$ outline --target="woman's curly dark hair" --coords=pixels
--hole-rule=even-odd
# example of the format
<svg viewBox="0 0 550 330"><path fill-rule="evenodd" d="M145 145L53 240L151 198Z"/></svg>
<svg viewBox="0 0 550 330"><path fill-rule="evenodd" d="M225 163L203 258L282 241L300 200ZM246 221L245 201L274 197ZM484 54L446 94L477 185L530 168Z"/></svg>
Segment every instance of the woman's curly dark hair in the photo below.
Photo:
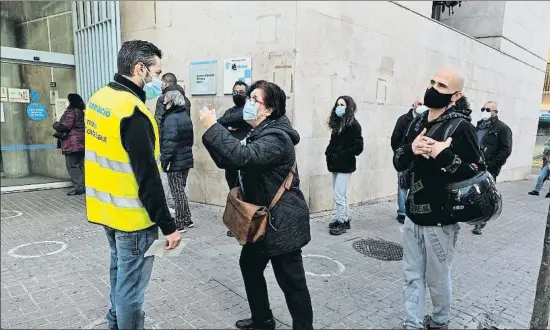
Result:
<svg viewBox="0 0 550 330"><path fill-rule="evenodd" d="M345 128L350 127L355 119L355 114L357 109L356 104L352 97L348 96L339 96L336 100L331 112L328 122L328 127L334 132L338 132L338 133L342 132ZM335 113L336 108L340 99L344 100L347 106L346 108L346 112L343 117L338 117Z"/></svg>

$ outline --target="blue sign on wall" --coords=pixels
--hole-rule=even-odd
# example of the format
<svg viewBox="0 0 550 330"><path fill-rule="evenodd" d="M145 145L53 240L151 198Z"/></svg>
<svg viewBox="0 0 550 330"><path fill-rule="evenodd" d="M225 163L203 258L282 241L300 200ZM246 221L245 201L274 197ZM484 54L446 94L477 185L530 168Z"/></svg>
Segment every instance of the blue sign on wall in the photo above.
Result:
<svg viewBox="0 0 550 330"><path fill-rule="evenodd" d="M34 103L30 103L27 107L27 114L30 119L35 121L39 121L44 120L47 116L47 111L46 107L42 104L33 102Z"/></svg>

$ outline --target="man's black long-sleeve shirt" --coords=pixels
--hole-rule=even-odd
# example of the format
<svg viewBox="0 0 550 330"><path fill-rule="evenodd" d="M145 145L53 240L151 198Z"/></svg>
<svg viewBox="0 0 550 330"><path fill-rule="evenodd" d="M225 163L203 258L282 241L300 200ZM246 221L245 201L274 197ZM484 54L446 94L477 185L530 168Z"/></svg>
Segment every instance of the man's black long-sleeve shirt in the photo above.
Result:
<svg viewBox="0 0 550 330"><path fill-rule="evenodd" d="M148 214L151 221L157 224L165 236L171 234L177 230L175 223L170 214L166 201L158 167L154 154L155 137L153 128L149 119L136 107L133 115L127 118L122 120L120 130L122 143L124 148L128 154L130 161L138 186L138 195L141 202ZM114 89L133 93L145 103L145 93L143 89L121 75L116 74L113 81L108 86Z"/></svg>

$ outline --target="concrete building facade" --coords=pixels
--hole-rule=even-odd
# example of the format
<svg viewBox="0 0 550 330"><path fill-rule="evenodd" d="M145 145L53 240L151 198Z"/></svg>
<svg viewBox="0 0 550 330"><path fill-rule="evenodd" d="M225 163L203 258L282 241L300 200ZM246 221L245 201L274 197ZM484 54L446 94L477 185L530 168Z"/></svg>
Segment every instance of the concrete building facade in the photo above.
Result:
<svg viewBox="0 0 550 330"><path fill-rule="evenodd" d="M252 56L252 80L267 79L281 85L288 94L287 106L290 119L302 138L297 150L302 188L313 212L332 209L332 178L325 165L324 151L330 136L326 123L331 107L339 95L351 95L358 104L357 116L363 128L365 151L358 159L358 170L353 176L350 191L350 202L359 203L388 197L396 194L396 179L389 140L396 119L407 110L415 98L423 93L430 79L437 69L444 66L455 66L462 69L467 78L465 93L471 100L474 120L479 118L479 108L488 100L496 100L501 107L500 117L509 124L514 134L514 150L498 179L505 180L519 180L524 178L530 171L546 63L540 56L545 56L550 42L550 28L544 14L550 9L547 2L503 2L499 5L484 0L486 18L498 15L495 19L467 19L489 25L496 31L490 38L476 34L475 24L461 21L460 13L479 2L467 2L455 10L455 17L442 23L430 19L432 3L428 1L362 2L333 1L237 2L163 2L121 2L121 40L144 39L154 41L164 52L164 71L174 73L188 85L190 61L217 59L219 64L218 76L223 77L221 62L227 57ZM196 139L195 151L195 166L189 177L190 196L193 201L224 205L227 191L222 172L214 165L199 140L203 132L198 119L198 110L205 101L213 104L220 117L231 104L231 97L219 95L202 97L191 96ZM222 90L222 79L218 79L218 91Z"/></svg>
<svg viewBox="0 0 550 330"><path fill-rule="evenodd" d="M34 1L2 1L2 87L36 90L48 112L42 121L30 120L25 113L27 105L3 101L5 121L0 124L2 140L2 190L8 181L39 177L49 182L67 179L63 158L55 147L51 126L56 119L57 107L51 97L53 90L61 100L68 92L90 93L89 86L99 86L114 74L112 65L101 65L115 57L113 45L107 48L97 32L112 33L111 42L141 39L152 41L164 51L164 72L174 72L184 85L190 86L190 61L217 60L217 95L193 96L187 87L195 128L195 168L189 173L190 200L223 206L227 192L222 171L216 168L200 141L203 132L198 119L198 111L204 102L212 103L220 115L232 105L231 97L223 94L223 59L245 56L252 57L252 80L266 79L279 84L288 93L287 108L289 118L303 138L297 148L302 188L313 211L332 209L332 178L325 165L324 151L330 136L326 123L330 110L339 95L351 95L358 105L357 117L363 128L365 151L358 159L358 170L353 176L349 194L352 204L390 197L396 193L396 176L391 160L390 136L396 120L424 90L435 71L442 66L456 66L462 69L467 78L465 93L471 100L474 120L479 117L479 109L486 100L496 100L501 107L500 117L511 126L514 136L514 150L499 179L504 180L522 180L530 170L550 39L550 24L545 15L550 9L548 2L522 1L469 1L456 8L453 15L442 14L439 22L431 19L432 1L126 1L118 3L114 11L109 11L104 2ZM105 25L105 13L110 13L110 26ZM154 100L147 104L154 112Z"/></svg>

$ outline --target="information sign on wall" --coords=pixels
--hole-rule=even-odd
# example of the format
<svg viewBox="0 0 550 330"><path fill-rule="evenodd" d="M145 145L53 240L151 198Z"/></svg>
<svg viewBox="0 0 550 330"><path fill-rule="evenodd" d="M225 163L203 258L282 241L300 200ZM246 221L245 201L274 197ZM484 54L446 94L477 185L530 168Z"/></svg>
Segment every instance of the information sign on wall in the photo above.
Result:
<svg viewBox="0 0 550 330"><path fill-rule="evenodd" d="M217 82L216 78L217 64L217 60L213 60L209 61L199 61L190 63L191 95L216 95L217 91Z"/></svg>
<svg viewBox="0 0 550 330"><path fill-rule="evenodd" d="M251 61L251 57L242 57L229 59L224 60L224 94L232 94L233 86L236 81L242 81L250 85L252 81Z"/></svg>
<svg viewBox="0 0 550 330"><path fill-rule="evenodd" d="M8 100L9 102L22 103L29 103L30 101L29 91L30 90L26 89L8 88Z"/></svg>
<svg viewBox="0 0 550 330"><path fill-rule="evenodd" d="M0 101L5 102L9 101L8 100L8 92L6 87L0 87Z"/></svg>

